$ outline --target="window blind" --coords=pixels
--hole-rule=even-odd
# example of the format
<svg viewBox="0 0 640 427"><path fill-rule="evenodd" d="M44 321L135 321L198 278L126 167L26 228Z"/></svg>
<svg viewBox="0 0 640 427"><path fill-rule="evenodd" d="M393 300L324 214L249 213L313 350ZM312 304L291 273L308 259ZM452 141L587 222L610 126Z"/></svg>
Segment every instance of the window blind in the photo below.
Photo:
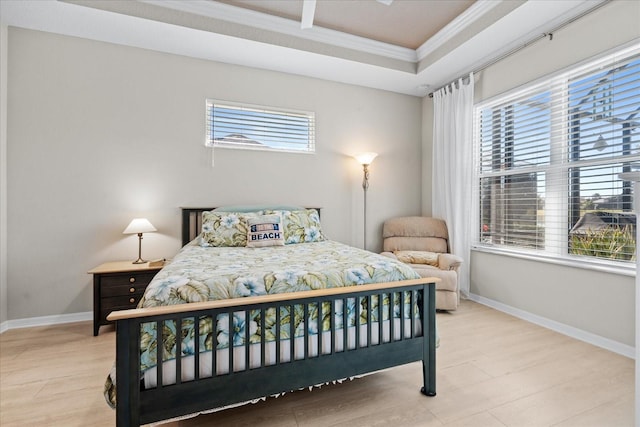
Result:
<svg viewBox="0 0 640 427"><path fill-rule="evenodd" d="M619 179L619 173L640 170L640 46L635 46L617 54L574 68L476 106L474 110L476 158L476 176L480 229L477 236L476 245L551 256L576 257L606 261L627 262L635 260L635 232L636 220L633 210L632 183Z"/></svg>
<svg viewBox="0 0 640 427"><path fill-rule="evenodd" d="M207 99L206 104L206 145L212 147L300 152L315 152L315 114L311 112L284 110L275 108L244 104L239 104Z"/></svg>

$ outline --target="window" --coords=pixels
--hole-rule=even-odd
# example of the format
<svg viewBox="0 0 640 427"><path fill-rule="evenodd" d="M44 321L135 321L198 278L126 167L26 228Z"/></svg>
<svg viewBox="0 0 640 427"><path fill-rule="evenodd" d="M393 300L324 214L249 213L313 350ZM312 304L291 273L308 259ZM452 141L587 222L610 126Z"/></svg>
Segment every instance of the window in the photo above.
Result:
<svg viewBox="0 0 640 427"><path fill-rule="evenodd" d="M618 178L621 172L640 171L640 46L635 47L613 56L581 66L476 106L474 112L477 186L480 225L476 245L516 252L603 262L630 262L635 260L635 234L636 220L633 210L632 183Z"/></svg>
<svg viewBox="0 0 640 427"><path fill-rule="evenodd" d="M315 113L298 111L287 111L269 107L265 107L212 100L206 100L206 145L210 147L285 151L294 152L315 152Z"/></svg>

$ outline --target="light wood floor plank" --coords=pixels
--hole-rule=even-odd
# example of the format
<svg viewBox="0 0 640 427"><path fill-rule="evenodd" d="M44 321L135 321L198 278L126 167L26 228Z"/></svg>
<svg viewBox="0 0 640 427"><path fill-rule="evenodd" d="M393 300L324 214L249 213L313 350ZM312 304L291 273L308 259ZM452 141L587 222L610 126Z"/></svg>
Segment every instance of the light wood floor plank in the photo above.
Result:
<svg viewBox="0 0 640 427"><path fill-rule="evenodd" d="M415 363L340 384L328 385L314 391L302 390L255 404L165 424L174 427L224 426L299 427L332 426L357 427L361 426L494 427L556 426L563 427L624 427L633 425L634 361L468 301L464 301L458 311L437 314L441 344L437 354L438 373L436 398L426 398L418 392L421 386L421 365ZM11 330L0 335L0 426L115 426L115 412L106 405L102 393L105 378L112 366L115 354L115 334L112 328L102 328L99 337L93 337L90 321L72 324Z"/></svg>

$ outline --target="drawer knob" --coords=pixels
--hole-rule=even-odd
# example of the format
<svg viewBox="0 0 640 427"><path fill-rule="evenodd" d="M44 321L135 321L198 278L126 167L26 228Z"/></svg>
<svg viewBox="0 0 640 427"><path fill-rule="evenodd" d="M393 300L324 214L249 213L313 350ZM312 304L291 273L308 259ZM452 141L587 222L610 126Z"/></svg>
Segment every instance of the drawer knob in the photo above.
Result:
<svg viewBox="0 0 640 427"><path fill-rule="evenodd" d="M129 302L130 300L130 303L134 303L135 302L135 298L130 298Z"/></svg>
<svg viewBox="0 0 640 427"><path fill-rule="evenodd" d="M130 283L134 283L136 281L135 277L130 277L129 281Z"/></svg>
<svg viewBox="0 0 640 427"><path fill-rule="evenodd" d="M134 293L135 291L135 289L136 288L132 287L129 289L130 293Z"/></svg>

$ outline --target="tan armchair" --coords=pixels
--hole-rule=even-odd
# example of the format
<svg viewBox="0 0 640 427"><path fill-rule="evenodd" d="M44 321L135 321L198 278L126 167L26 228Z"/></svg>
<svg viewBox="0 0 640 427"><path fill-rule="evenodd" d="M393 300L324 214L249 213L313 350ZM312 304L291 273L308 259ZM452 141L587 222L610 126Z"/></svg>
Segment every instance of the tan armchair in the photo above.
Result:
<svg viewBox="0 0 640 427"><path fill-rule="evenodd" d="M449 253L448 232L446 224L442 219L415 216L394 218L386 221L383 226L383 255L397 259L408 264L423 277L436 277L442 279L436 286L436 310L456 310L459 302L458 269L463 260L459 257Z"/></svg>

